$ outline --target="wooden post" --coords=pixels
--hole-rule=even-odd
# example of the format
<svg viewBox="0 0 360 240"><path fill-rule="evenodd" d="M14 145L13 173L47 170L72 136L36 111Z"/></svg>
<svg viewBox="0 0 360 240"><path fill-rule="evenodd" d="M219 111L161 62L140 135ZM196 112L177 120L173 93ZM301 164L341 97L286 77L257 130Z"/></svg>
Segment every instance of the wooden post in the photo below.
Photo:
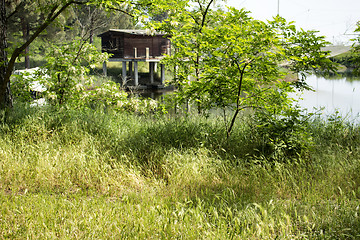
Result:
<svg viewBox="0 0 360 240"><path fill-rule="evenodd" d="M138 63L136 60L134 63L134 75L135 73L134 80L134 84L136 87L139 83L138 82L139 77L138 79Z"/></svg>
<svg viewBox="0 0 360 240"><path fill-rule="evenodd" d="M163 85L165 81L165 69L164 64L160 64L161 70L161 85Z"/></svg>
<svg viewBox="0 0 360 240"><path fill-rule="evenodd" d="M107 65L105 60L103 63L103 73L106 78L107 76Z"/></svg>
<svg viewBox="0 0 360 240"><path fill-rule="evenodd" d="M150 76L150 83L153 84L154 82L154 62L149 62L149 66Z"/></svg>
<svg viewBox="0 0 360 240"><path fill-rule="evenodd" d="M122 79L123 87L126 83L127 74L126 71L126 61L122 61Z"/></svg>
<svg viewBox="0 0 360 240"><path fill-rule="evenodd" d="M129 75L132 79L133 75L133 63L131 60L129 63L129 68L128 66L129 70Z"/></svg>
<svg viewBox="0 0 360 240"><path fill-rule="evenodd" d="M149 59L150 57L149 52L149 48L146 48L146 59Z"/></svg>

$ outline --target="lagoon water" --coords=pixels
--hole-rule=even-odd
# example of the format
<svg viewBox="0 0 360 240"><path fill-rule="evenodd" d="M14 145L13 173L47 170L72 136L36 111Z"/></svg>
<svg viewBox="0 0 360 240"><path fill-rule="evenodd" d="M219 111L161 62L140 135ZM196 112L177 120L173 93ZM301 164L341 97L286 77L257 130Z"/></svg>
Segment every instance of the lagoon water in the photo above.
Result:
<svg viewBox="0 0 360 240"><path fill-rule="evenodd" d="M294 98L299 99L299 105L309 111L307 112L314 112L318 109L325 107L321 112L322 114L327 115L334 114L337 110L341 116L345 117L349 120L360 120L360 77L344 76L322 77L323 76L309 75L306 81L315 91L305 91L302 93L298 93L293 95Z"/></svg>

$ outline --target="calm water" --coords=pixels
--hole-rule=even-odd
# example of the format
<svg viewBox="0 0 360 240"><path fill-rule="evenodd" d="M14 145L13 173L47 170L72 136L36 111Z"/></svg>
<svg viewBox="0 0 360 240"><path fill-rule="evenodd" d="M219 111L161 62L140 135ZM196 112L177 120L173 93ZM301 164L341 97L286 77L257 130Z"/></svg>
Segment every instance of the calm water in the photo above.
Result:
<svg viewBox="0 0 360 240"><path fill-rule="evenodd" d="M315 91L306 91L292 95L295 99L299 99L299 103L302 108L306 108L308 112L314 112L323 107L325 108L319 112L326 116L333 114L337 111L341 115L349 120L355 120L360 122L360 77L348 76L341 76L325 77L313 75L308 76L306 81ZM145 97L149 97L154 99L158 99L168 92L160 89L160 91L144 91L141 95Z"/></svg>
<svg viewBox="0 0 360 240"><path fill-rule="evenodd" d="M302 107L307 109L310 112L314 112L314 108L324 107L325 109L321 112L326 115L332 114L338 111L342 116L347 117L351 120L355 119L360 120L360 77L324 77L313 75L309 75L306 81L315 91L305 91L301 94L296 94L295 98L302 98L299 103Z"/></svg>

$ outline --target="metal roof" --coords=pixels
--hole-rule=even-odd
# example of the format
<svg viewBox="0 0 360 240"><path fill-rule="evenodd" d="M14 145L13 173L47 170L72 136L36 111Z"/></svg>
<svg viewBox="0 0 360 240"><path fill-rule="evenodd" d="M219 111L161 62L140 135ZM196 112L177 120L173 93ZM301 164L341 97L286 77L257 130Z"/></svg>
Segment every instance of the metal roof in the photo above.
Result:
<svg viewBox="0 0 360 240"><path fill-rule="evenodd" d="M165 35L154 31L152 31L148 29L144 30L134 29L111 29L108 31L103 33L98 35L98 36L102 36L110 32L127 33L127 34L140 35L146 35L150 36L159 35Z"/></svg>

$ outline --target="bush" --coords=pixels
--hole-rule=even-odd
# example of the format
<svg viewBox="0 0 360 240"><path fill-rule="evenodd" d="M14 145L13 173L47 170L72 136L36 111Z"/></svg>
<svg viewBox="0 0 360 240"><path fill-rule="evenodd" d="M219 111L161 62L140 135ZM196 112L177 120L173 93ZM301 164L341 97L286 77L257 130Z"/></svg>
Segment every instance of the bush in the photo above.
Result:
<svg viewBox="0 0 360 240"><path fill-rule="evenodd" d="M301 110L297 108L290 108L278 114L274 114L267 112L256 112L254 119L254 133L256 137L257 145L257 151L261 154L271 159L278 160L302 156L301 157L306 156L313 144L312 135L308 132L307 127L309 122L307 117L303 114Z"/></svg>

